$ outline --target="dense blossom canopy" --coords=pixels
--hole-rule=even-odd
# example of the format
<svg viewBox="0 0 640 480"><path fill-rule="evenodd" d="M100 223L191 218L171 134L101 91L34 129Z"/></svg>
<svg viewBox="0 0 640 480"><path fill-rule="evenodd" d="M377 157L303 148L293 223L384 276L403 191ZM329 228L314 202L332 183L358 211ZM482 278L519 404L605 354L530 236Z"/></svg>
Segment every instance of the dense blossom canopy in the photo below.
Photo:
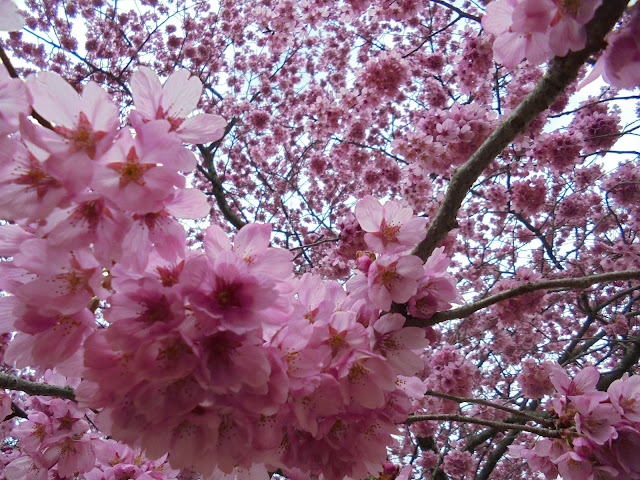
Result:
<svg viewBox="0 0 640 480"><path fill-rule="evenodd" d="M242 0L192 3L188 1L27 0L19 7L10 0L0 0L0 261L0 480L347 479L640 479L640 321L639 165L640 5L622 0L497 0L489 1L395 0Z"/></svg>

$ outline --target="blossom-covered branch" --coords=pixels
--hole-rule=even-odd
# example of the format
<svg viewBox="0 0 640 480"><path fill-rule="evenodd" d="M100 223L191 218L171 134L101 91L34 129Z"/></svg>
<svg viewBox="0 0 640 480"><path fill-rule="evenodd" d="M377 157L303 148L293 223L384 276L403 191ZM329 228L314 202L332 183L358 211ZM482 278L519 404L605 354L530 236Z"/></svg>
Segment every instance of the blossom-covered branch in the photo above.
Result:
<svg viewBox="0 0 640 480"><path fill-rule="evenodd" d="M469 190L482 173L509 143L513 141L540 113L548 109L558 97L576 78L580 69L590 56L596 53L605 46L604 37L613 27L624 11L628 2L624 0L609 0L598 9L594 17L587 26L587 46L579 52L572 52L564 57L556 57L551 63L548 70L529 95L502 121L500 125L485 141L464 165L458 168L453 174L445 196L435 216L430 223L423 241L418 244L412 253L425 261L452 229L456 228L456 215Z"/></svg>
<svg viewBox="0 0 640 480"><path fill-rule="evenodd" d="M540 290L563 289L583 289L595 284L615 281L640 279L640 270L627 270L629 271L612 272L575 278L562 278L537 282L527 282L505 291L495 294L473 303L451 310L436 313L429 319L423 322L427 325L434 325L448 320L467 317L477 311L504 300Z"/></svg>

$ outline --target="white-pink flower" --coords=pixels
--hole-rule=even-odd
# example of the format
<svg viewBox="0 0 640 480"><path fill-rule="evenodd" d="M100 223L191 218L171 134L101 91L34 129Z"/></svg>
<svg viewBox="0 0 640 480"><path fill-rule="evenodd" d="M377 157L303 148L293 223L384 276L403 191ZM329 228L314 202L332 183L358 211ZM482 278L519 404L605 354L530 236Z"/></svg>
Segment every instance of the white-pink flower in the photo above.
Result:
<svg viewBox="0 0 640 480"><path fill-rule="evenodd" d="M199 79L191 76L187 70L179 70L175 72L161 85L159 77L150 69L146 67L140 67L133 75L130 82L132 94L136 108L130 115L130 121L136 130L144 123L154 120L165 119L171 126L171 131L175 131L183 142L195 144L212 142L222 138L226 122L223 118L217 115L202 113L189 116L197 107L202 91L202 85Z"/></svg>

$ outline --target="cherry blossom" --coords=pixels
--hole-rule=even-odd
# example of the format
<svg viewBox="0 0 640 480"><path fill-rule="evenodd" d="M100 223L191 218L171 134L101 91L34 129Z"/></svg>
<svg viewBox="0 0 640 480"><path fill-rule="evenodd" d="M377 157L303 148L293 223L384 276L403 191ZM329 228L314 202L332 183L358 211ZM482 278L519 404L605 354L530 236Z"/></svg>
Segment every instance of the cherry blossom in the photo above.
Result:
<svg viewBox="0 0 640 480"><path fill-rule="evenodd" d="M636 155L623 141L635 135L635 97L609 87L585 100L577 85L592 69L585 57L601 59L594 69L619 88L633 87L638 7L623 0L450 2L285 0L268 6L246 2L200 3L177 9L162 0L129 4L81 1L25 3L23 31L4 34L0 54L0 221L0 349L3 420L0 478L144 480L265 479L274 473L289 479L534 478L634 478L640 475L637 377L639 260Z"/></svg>
<svg viewBox="0 0 640 480"><path fill-rule="evenodd" d="M131 78L131 86L132 94L136 108L132 113L130 119L134 126L139 129L142 123L158 119L164 119L169 123L171 131L175 131L185 143L207 143L219 140L222 136L226 122L220 116L203 113L199 113L193 116L189 116L197 106L202 90L202 84L196 77L190 77L189 71L181 70L174 72L162 86L158 77L151 69L141 66Z"/></svg>

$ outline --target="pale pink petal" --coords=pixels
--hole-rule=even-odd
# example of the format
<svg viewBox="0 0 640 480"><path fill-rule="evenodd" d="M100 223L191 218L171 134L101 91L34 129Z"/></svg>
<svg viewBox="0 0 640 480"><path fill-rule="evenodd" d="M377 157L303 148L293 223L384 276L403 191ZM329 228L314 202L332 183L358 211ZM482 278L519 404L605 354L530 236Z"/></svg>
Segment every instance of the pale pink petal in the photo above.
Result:
<svg viewBox="0 0 640 480"><path fill-rule="evenodd" d="M384 214L383 216L386 224L403 225L410 220L413 216L413 212L411 207L402 207L399 203L392 201L388 201L383 207Z"/></svg>
<svg viewBox="0 0 640 480"><path fill-rule="evenodd" d="M105 90L97 84L93 82L89 82L83 87L82 96L82 111L86 114L90 114L89 119L90 120L94 131L111 132L116 131L119 125L118 115L119 113L117 108Z"/></svg>
<svg viewBox="0 0 640 480"><path fill-rule="evenodd" d="M293 255L290 251L278 248L270 248L267 252L254 260L251 264L251 272L262 273L280 279L285 279L291 276Z"/></svg>
<svg viewBox="0 0 640 480"><path fill-rule="evenodd" d="M196 189L179 189L172 199L166 202L166 210L172 215L178 218L185 219L192 219L203 218L209 214L211 207L203 191Z"/></svg>
<svg viewBox="0 0 640 480"><path fill-rule="evenodd" d="M525 52L527 40L524 35L511 32L506 32L497 37L493 45L494 56L496 61L502 63L505 67L512 68L516 66L525 56Z"/></svg>
<svg viewBox="0 0 640 480"><path fill-rule="evenodd" d="M550 0L522 0L513 11L513 31L525 33L531 33L535 32L542 33L546 32L557 10L555 4Z"/></svg>
<svg viewBox="0 0 640 480"><path fill-rule="evenodd" d="M201 144L214 142L222 138L227 123L221 116L210 114L200 113L186 119L177 130L177 132L183 142L193 144Z"/></svg>
<svg viewBox="0 0 640 480"><path fill-rule="evenodd" d="M243 259L249 263L258 255L262 253L267 249L269 245L272 228L271 224L248 224L243 227L236 236L234 243L234 249Z"/></svg>
<svg viewBox="0 0 640 480"><path fill-rule="evenodd" d="M22 80L11 78L7 72L4 66L0 66L0 136L15 132L18 128L20 114L28 114L30 111L30 106L32 99L26 86ZM0 19L2 17L0 12Z"/></svg>
<svg viewBox="0 0 640 480"><path fill-rule="evenodd" d="M171 75L164 84L163 89L162 102L161 106L164 114L173 119L185 118L196 108L202 92L202 82L195 76L190 78L190 73L186 70L178 70Z"/></svg>
<svg viewBox="0 0 640 480"><path fill-rule="evenodd" d="M549 47L547 34L533 33L530 37L525 49L525 54L527 59L531 64L538 65L548 60L553 57L553 53Z"/></svg>
<svg viewBox="0 0 640 480"><path fill-rule="evenodd" d="M156 119L156 115L160 106L160 101L162 94L162 87L159 78L150 68L142 66L131 76L130 87L136 109L145 119L149 120Z"/></svg>
<svg viewBox="0 0 640 480"><path fill-rule="evenodd" d="M203 241L206 254L211 258L215 258L222 252L230 252L232 248L231 242L225 232L217 225L211 225L205 232L204 241Z"/></svg>
<svg viewBox="0 0 640 480"><path fill-rule="evenodd" d="M24 24L24 18L18 11L16 5L10 0L0 0L0 31L16 31L22 28Z"/></svg>
<svg viewBox="0 0 640 480"><path fill-rule="evenodd" d="M363 230L367 232L379 232L383 218L383 208L379 201L372 196L368 195L356 203L355 214L358 221Z"/></svg>
<svg viewBox="0 0 640 480"><path fill-rule="evenodd" d="M29 76L26 81L27 86L33 98L33 106L35 110L47 120L57 125L72 126L77 123L78 112L83 111L83 106L80 98L77 92L59 75L52 72L42 71L37 74Z"/></svg>
<svg viewBox="0 0 640 480"><path fill-rule="evenodd" d="M14 296L0 296L0 334L13 332L16 329L14 323L16 316L14 312L15 308L22 304Z"/></svg>
<svg viewBox="0 0 640 480"><path fill-rule="evenodd" d="M499 35L508 30L513 22L512 15L514 8L513 2L509 2L504 0L499 0L489 3L486 7L486 12L481 21L482 22L482 26L486 31L495 35Z"/></svg>

